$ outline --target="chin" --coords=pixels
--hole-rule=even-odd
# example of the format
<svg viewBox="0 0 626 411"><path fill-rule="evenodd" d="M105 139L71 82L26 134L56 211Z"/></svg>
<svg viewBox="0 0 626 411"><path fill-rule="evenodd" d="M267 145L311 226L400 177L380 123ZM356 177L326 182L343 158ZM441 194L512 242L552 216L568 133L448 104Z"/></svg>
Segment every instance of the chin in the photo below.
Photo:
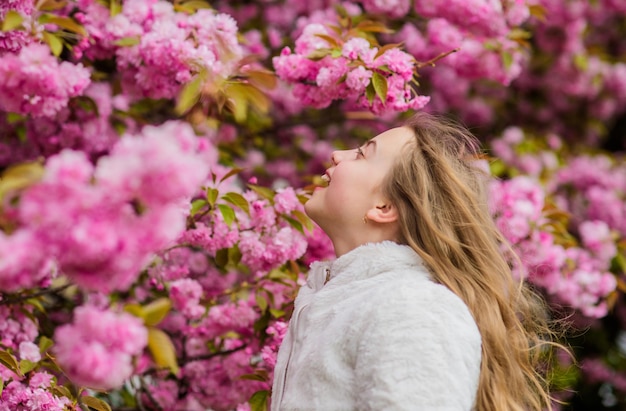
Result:
<svg viewBox="0 0 626 411"><path fill-rule="evenodd" d="M304 205L304 210L306 215L317 224L319 225L319 218L316 217L319 216L319 211L316 207L313 198L310 198Z"/></svg>

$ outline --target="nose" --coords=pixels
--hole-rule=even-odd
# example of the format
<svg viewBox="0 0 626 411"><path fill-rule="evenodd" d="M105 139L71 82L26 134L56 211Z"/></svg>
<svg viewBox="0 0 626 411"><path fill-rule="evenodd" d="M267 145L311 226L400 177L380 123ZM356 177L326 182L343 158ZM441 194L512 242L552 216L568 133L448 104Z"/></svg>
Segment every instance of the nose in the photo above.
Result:
<svg viewBox="0 0 626 411"><path fill-rule="evenodd" d="M340 163L345 158L346 154L350 152L352 150L335 150L337 151L333 151L331 155L331 159L332 165L336 165Z"/></svg>

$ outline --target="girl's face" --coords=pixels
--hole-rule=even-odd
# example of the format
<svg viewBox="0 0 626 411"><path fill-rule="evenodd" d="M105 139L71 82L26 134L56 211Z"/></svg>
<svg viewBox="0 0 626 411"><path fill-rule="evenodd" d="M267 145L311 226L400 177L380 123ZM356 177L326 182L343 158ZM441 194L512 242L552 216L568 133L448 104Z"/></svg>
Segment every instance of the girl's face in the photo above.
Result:
<svg viewBox="0 0 626 411"><path fill-rule="evenodd" d="M305 205L306 212L330 237L334 242L343 237L351 237L344 240L359 242L358 236L362 236L364 230L368 229L363 217L371 215L370 210L378 210L387 203L381 192L382 183L397 158L410 140L414 138L412 130L403 127L392 129L378 135L360 147L351 150L335 151L331 157L332 166L325 173L329 181L327 187L317 189Z"/></svg>

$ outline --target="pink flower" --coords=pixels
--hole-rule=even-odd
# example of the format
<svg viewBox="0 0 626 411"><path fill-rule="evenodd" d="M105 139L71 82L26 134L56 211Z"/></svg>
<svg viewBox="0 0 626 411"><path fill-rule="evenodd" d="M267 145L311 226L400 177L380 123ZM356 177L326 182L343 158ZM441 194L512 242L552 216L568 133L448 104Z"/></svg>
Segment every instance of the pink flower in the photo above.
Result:
<svg viewBox="0 0 626 411"><path fill-rule="evenodd" d="M170 288L170 296L174 307L181 312L188 318L198 318L205 312L205 308L198 303L203 294L202 286L197 281L187 278L185 279L180 279L171 283Z"/></svg>
<svg viewBox="0 0 626 411"><path fill-rule="evenodd" d="M41 361L41 356L40 351L38 346L33 343L29 341L22 341L19 346L19 356L21 360L25 359L34 363Z"/></svg>
<svg viewBox="0 0 626 411"><path fill-rule="evenodd" d="M372 71L366 69L362 66L360 66L348 72L346 79L346 85L352 90L358 93L363 93L370 82L372 75Z"/></svg>
<svg viewBox="0 0 626 411"><path fill-rule="evenodd" d="M16 56L8 53L0 56L0 76L3 80L0 86L0 109L21 114L26 114L36 117L52 117L68 104L70 98L81 95L90 83L90 72L80 64L76 65L65 61L60 63L51 53L47 46L39 44L32 44L24 47Z"/></svg>
<svg viewBox="0 0 626 411"><path fill-rule="evenodd" d="M192 195L208 175L209 165L195 152L198 142L191 126L185 123L170 121L158 127L146 126L139 137L125 136L112 150L110 156L100 159L95 174L96 178L101 185L112 193L127 198L136 198L150 206L156 206Z"/></svg>
<svg viewBox="0 0 626 411"><path fill-rule="evenodd" d="M27 229L20 229L10 235L0 232L0 290L11 292L38 286L47 286L56 273L53 261L48 254L48 245L34 232Z"/></svg>
<svg viewBox="0 0 626 411"><path fill-rule="evenodd" d="M617 254L617 248L615 241L608 225L603 221L585 221L578 226L583 245L599 258L600 260L605 262L604 266L605 270L609 268L611 259Z"/></svg>
<svg viewBox="0 0 626 411"><path fill-rule="evenodd" d="M295 53L306 56L313 51L320 49L329 47L329 43L317 34L326 35L332 35L323 24L313 23L306 26L296 41L295 46Z"/></svg>
<svg viewBox="0 0 626 411"><path fill-rule="evenodd" d="M303 209L302 205L295 192L292 187L287 187L278 191L274 198L274 207L277 212L286 214L296 210L302 211Z"/></svg>
<svg viewBox="0 0 626 411"><path fill-rule="evenodd" d="M411 6L411 0L363 0L363 6L368 13L375 14L383 14L393 18L400 18L406 16L410 10Z"/></svg>
<svg viewBox="0 0 626 411"><path fill-rule="evenodd" d="M69 377L77 384L91 388L105 390L119 388L128 377L133 373L132 358L140 354L147 344L147 332L141 321L137 318L125 313L115 313L111 311L104 311L91 306L82 306L75 309L73 323L60 326L56 329L54 337L55 342L54 351L61 366Z"/></svg>
<svg viewBox="0 0 626 411"><path fill-rule="evenodd" d="M365 39L359 37L355 37L345 42L342 47L342 55L346 58L352 60L356 60L360 58L366 60L367 57L373 50L376 54L376 50L371 48L370 43Z"/></svg>

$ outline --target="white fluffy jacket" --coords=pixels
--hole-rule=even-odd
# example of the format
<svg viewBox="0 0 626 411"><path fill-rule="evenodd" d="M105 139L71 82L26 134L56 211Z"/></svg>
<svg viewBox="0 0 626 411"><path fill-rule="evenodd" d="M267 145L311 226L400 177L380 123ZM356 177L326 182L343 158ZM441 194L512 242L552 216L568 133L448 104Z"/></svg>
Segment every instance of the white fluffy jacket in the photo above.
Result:
<svg viewBox="0 0 626 411"><path fill-rule="evenodd" d="M363 245L331 262L312 263L306 284L299 290L288 332L279 350L274 378L271 410L317 410L321 411L358 410L401 410L468 411L473 409L478 385L481 359L481 337L471 314L462 300L445 287L433 282L420 257L409 247L390 242Z"/></svg>

